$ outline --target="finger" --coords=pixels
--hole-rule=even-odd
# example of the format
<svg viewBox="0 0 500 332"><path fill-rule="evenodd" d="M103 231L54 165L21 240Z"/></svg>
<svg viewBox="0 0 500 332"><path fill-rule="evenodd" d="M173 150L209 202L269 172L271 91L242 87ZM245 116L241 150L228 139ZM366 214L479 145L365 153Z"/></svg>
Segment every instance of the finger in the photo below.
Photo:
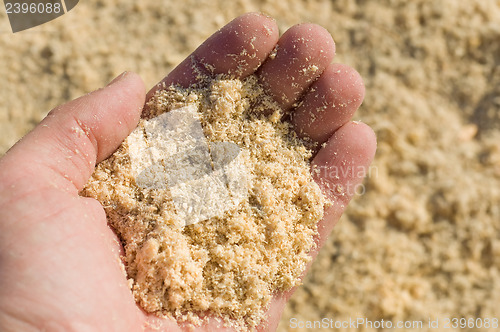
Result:
<svg viewBox="0 0 500 332"><path fill-rule="evenodd" d="M148 93L148 100L160 88L174 84L187 87L200 81L204 75L211 76L224 73L236 78L240 78L250 75L261 65L276 44L279 36L278 27L273 19L264 15L255 13L249 13L236 18L211 36Z"/></svg>
<svg viewBox="0 0 500 332"><path fill-rule="evenodd" d="M337 130L328 141L324 147L319 151L313 160L312 165L312 174L314 179L318 183L326 197L332 201L332 205L325 211L325 216L322 221L318 224L318 249L320 248L333 227L344 211L347 205L354 195L362 193L362 182L364 178L370 172L370 165L374 157L376 149L376 138L372 129L364 123L356 122L349 122Z"/></svg>
<svg viewBox="0 0 500 332"><path fill-rule="evenodd" d="M289 109L296 102L315 79L320 76L324 69L329 65L333 58L335 53L335 45L333 39L326 29L318 25L305 23L294 26L285 32L278 42L276 54L269 57L259 70L258 75L261 82L278 103L285 109Z"/></svg>
<svg viewBox="0 0 500 332"><path fill-rule="evenodd" d="M327 142L326 146L319 151L312 163L312 175L327 197L332 201L332 205L326 209L324 217L318 224L318 234L315 240L317 246L309 253L314 260L329 234L339 219L351 198L356 194L355 190L362 182L367 173L374 156L376 148L376 137L370 127L362 123L350 122L338 129ZM290 291L279 293L273 298L268 311L268 320L261 325L258 330L267 330L266 326L273 327L277 326L286 303L295 290L295 288Z"/></svg>
<svg viewBox="0 0 500 332"><path fill-rule="evenodd" d="M310 89L303 98L299 106L295 109L291 115L291 122L299 136L311 138L315 142L322 144L328 140L336 130L349 121L362 102L365 94L365 88L361 76L352 68L346 65L340 64L331 64L316 81L312 84Z"/></svg>
<svg viewBox="0 0 500 332"><path fill-rule="evenodd" d="M133 73L123 73L106 87L98 90L58 107L51 111L43 121L8 152L1 162L10 163L23 163L22 173L18 176L40 178L40 174L50 174L50 179L39 179L44 183L48 183L73 191L80 191L93 171L95 164L108 157L137 125L145 98L144 84L138 75Z"/></svg>

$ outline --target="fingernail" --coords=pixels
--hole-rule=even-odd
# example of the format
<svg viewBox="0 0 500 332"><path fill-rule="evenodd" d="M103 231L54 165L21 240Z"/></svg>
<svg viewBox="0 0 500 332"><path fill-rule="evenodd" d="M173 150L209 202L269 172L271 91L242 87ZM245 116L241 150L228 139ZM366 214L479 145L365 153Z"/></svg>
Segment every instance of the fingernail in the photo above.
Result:
<svg viewBox="0 0 500 332"><path fill-rule="evenodd" d="M125 71L119 75L115 78L109 83L108 83L107 87L111 86L111 85L121 81L126 75L127 77L128 71Z"/></svg>

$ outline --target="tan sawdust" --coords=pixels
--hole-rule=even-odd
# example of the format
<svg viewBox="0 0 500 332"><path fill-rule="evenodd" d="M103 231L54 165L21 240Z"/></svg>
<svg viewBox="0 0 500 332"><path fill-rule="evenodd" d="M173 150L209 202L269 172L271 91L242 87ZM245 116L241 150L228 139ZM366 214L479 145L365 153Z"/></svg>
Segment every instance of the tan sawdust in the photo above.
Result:
<svg viewBox="0 0 500 332"><path fill-rule="evenodd" d="M299 277L310 260L308 253L314 245L317 223L323 216L325 199L310 173L309 159L312 154L296 136L287 123L279 121L284 112L266 94L253 75L243 80L219 78L205 81L202 87L186 89L171 87L158 92L147 105L146 120L187 105L194 105L199 111L203 130L209 142L232 142L239 146L248 175L248 197L235 208L226 211L224 215L183 227L176 224L175 209L168 191L139 187L133 175L127 141L109 158L98 165L82 194L98 199L105 208L110 225L115 229L125 248L124 262L136 301L147 311L197 323L197 315L205 313L221 318L238 326L256 327L263 318L267 307L276 292L289 290L300 283Z"/></svg>
<svg viewBox="0 0 500 332"><path fill-rule="evenodd" d="M304 281L289 301L278 331L308 331L290 328L290 319L319 320L324 317L346 320L359 317L374 320L427 320L431 318L462 317L500 317L500 129L500 28L500 4L498 0L363 0L268 1L248 0L198 2L194 0L178 1L86 0L62 17L30 31L11 34L5 11L0 11L0 60L0 125L0 150L2 154L45 116L50 109L102 86L126 69L139 73L149 88L157 83L211 34L233 18L247 11L262 11L276 18L281 33L298 22L312 22L324 26L334 36L337 52L334 62L349 64L361 73L366 86L365 102L355 116L374 128L378 141L378 149L364 195L353 201L320 252ZM340 331L375 331L366 327L333 329Z"/></svg>

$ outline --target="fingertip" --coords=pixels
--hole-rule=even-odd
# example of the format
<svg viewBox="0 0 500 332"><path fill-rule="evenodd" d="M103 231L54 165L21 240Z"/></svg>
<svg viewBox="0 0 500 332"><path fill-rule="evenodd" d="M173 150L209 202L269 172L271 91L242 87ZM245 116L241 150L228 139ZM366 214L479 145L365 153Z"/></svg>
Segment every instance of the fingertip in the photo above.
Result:
<svg viewBox="0 0 500 332"><path fill-rule="evenodd" d="M260 12L250 12L242 15L233 20L233 22L242 22L247 24L255 30L258 31L260 30L261 34L265 36L270 38L271 44L274 40L274 44L278 40L279 36L279 30L275 19L267 14Z"/></svg>
<svg viewBox="0 0 500 332"><path fill-rule="evenodd" d="M258 71L258 75L261 82L280 105L285 109L290 108L319 76L331 62L335 54L335 44L332 37L326 29L318 25L310 23L302 23L292 27L285 32L278 41L275 53L267 59Z"/></svg>
<svg viewBox="0 0 500 332"><path fill-rule="evenodd" d="M199 64L207 66L211 74L225 74L239 78L247 76L256 70L267 56L271 52L279 37L279 32L276 22L272 19L264 15L257 13L246 13L234 19L215 33L193 53Z"/></svg>
<svg viewBox="0 0 500 332"><path fill-rule="evenodd" d="M352 153L358 153L361 158L360 160L364 166L369 166L373 160L376 150L377 146L377 142L376 135L372 128L368 125L360 121L353 121L346 124L345 135L347 136L343 139L350 140L352 143Z"/></svg>
<svg viewBox="0 0 500 332"><path fill-rule="evenodd" d="M349 165L369 166L375 154L376 148L376 136L371 127L364 123L359 121L351 121L344 125L335 132L327 142L325 146L318 154L315 159L315 163L330 164L336 161L340 156L346 159L350 159Z"/></svg>
<svg viewBox="0 0 500 332"><path fill-rule="evenodd" d="M365 93L365 89L362 77L354 68L344 64L335 63L328 66L319 78L313 83L308 91L303 98L301 104L295 109L291 115L291 120L297 132L300 136L307 137L320 144L328 140L334 132L350 120L363 101Z"/></svg>
<svg viewBox="0 0 500 332"><path fill-rule="evenodd" d="M353 146L358 146L363 149L371 145L371 144L375 139L375 134L371 127L365 123L361 121L350 121L343 126L339 131L339 135L346 141L351 141Z"/></svg>
<svg viewBox="0 0 500 332"><path fill-rule="evenodd" d="M338 92L343 93L344 99L348 100L357 105L356 108L360 106L364 98L365 94L365 87L363 79L361 75L352 67L348 65L339 63L333 63L325 70L325 74L328 71L330 77L331 83L335 83L338 88Z"/></svg>
<svg viewBox="0 0 500 332"><path fill-rule="evenodd" d="M335 55L336 51L336 46L333 38L330 32L324 27L320 25L313 23L303 23L296 26L299 28L308 30L310 32L310 36L314 36L316 42L321 44L322 48L321 49L323 52L325 57L332 61Z"/></svg>
<svg viewBox="0 0 500 332"><path fill-rule="evenodd" d="M137 74L133 72L124 72L104 88L96 91L89 96L82 97L81 104L81 109L86 111L79 115L80 120L88 126L97 141L97 162L107 158L119 145L123 140L137 125L144 105L146 93L145 89L145 85L141 77Z"/></svg>
<svg viewBox="0 0 500 332"><path fill-rule="evenodd" d="M302 55L306 57L310 56L320 60L322 64L328 65L333 59L335 55L336 49L335 43L332 36L326 28L314 23L301 23L293 26L284 33L280 42L289 42L294 46L287 50L288 52Z"/></svg>
<svg viewBox="0 0 500 332"><path fill-rule="evenodd" d="M145 85L141 77L137 73L129 71L125 71L110 82L105 88L109 88L119 90L123 89L127 90L127 94L129 98L140 100L145 98L146 90Z"/></svg>
<svg viewBox="0 0 500 332"><path fill-rule="evenodd" d="M136 91L138 99L144 99L146 94L146 87L144 82L140 75L134 72L127 72L127 74L130 83L133 88L133 91Z"/></svg>
<svg viewBox="0 0 500 332"><path fill-rule="evenodd" d="M353 122L347 123L336 131L317 154L312 163L313 171L313 176L324 192L334 202L335 208L341 213L347 205L351 198L355 195L359 185L368 173L370 165L375 155L377 145L374 131L367 125L361 122Z"/></svg>
<svg viewBox="0 0 500 332"><path fill-rule="evenodd" d="M374 157L377 150L377 136L371 127L365 123L360 121L354 121L350 123L359 129L353 131L357 136L358 143L363 153L366 157L365 165L368 166L372 162Z"/></svg>
<svg viewBox="0 0 500 332"><path fill-rule="evenodd" d="M108 90L103 93L110 94L115 101L119 104L130 105L130 107L126 107L120 108L124 115L123 120L126 120L127 129L132 130L136 126L141 114L142 108L145 102L146 94L146 88L143 80L137 73L129 71L125 71L109 83L103 90ZM99 92L100 90L95 91Z"/></svg>

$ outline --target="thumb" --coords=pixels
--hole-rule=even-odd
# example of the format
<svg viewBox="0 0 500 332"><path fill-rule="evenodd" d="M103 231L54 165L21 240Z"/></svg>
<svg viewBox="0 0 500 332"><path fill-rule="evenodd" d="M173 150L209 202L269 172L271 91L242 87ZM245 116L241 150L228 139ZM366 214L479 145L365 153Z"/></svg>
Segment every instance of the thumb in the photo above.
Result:
<svg viewBox="0 0 500 332"><path fill-rule="evenodd" d="M0 168L3 173L9 170L9 179L13 184L16 180L29 179L45 186L49 185L76 192L81 190L92 173L96 163L108 157L137 125L145 99L145 88L141 79L137 74L126 72L116 78L107 86L53 109L42 122L13 147L6 154L0 161Z"/></svg>

